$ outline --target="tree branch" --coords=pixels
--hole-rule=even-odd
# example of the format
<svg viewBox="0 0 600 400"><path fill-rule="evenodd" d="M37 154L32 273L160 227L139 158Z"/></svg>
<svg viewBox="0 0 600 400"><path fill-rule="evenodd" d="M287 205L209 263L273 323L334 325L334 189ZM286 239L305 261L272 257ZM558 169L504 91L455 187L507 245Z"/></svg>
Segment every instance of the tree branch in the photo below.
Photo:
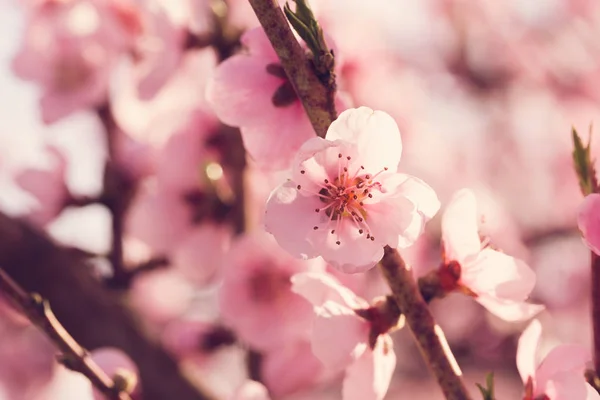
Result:
<svg viewBox="0 0 600 400"><path fill-rule="evenodd" d="M379 265L387 282L391 289L395 300L406 319L406 322L414 336L422 354L441 388L447 400L467 400L471 398L464 385L461 378L461 373L447 344L442 331L435 322L427 304L424 300L409 268L396 250L386 246L384 256Z"/></svg>
<svg viewBox="0 0 600 400"><path fill-rule="evenodd" d="M593 252L591 252L591 297L592 319L593 334L594 354L594 368L596 372L596 377L600 376L600 257Z"/></svg>
<svg viewBox="0 0 600 400"><path fill-rule="evenodd" d="M111 400L131 400L129 394L117 388L111 378L90 358L88 353L76 342L55 317L47 301L37 294L29 294L15 282L0 267L0 291L8 297L29 319L33 323L46 334L51 341L61 350L65 365L69 368L86 376L94 386Z"/></svg>
<svg viewBox="0 0 600 400"><path fill-rule="evenodd" d="M162 400L166 399L189 400L208 400L213 398L186 379L179 370L177 363L156 343L147 337L136 324L132 316L110 291L104 288L101 283L92 277L83 258L75 252L57 246L45 236L23 222L13 219L0 212L0 265L14 280L28 292L36 292L50 301L57 318L78 343L91 350L107 346L119 348L128 354L138 366L144 400Z"/></svg>
<svg viewBox="0 0 600 400"><path fill-rule="evenodd" d="M279 6L277 0L249 0L252 7L276 52L287 75L303 105L315 131L319 137L324 137L330 124L337 118L334 99L335 95L335 85L325 85L319 78L312 62L307 56L305 52L296 39L287 21L283 12Z"/></svg>

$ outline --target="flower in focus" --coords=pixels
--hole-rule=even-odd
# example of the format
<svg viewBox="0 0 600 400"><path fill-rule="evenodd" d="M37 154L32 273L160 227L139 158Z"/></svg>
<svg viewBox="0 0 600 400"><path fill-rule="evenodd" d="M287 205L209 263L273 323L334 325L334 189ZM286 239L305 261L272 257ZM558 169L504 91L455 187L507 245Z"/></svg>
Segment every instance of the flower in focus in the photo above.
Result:
<svg viewBox="0 0 600 400"><path fill-rule="evenodd" d="M447 291L458 290L472 296L490 312L505 320L512 321L528 319L543 309L542 305L529 304L525 302L535 285L536 275L525 262L485 246L481 241L478 232L476 198L472 191L463 188L454 195L442 218L442 237L444 249L444 262L439 271L442 287Z"/></svg>
<svg viewBox="0 0 600 400"><path fill-rule="evenodd" d="M578 226L583 236L583 239L585 243L590 249L592 251L598 255L600 255L600 194L593 193L585 197L585 198L579 209L578 216Z"/></svg>
<svg viewBox="0 0 600 400"><path fill-rule="evenodd" d="M399 312L391 313L385 308L386 300L379 301L372 307L363 299L341 284L332 276L326 273L308 272L295 275L292 279L292 290L300 294L313 305L315 315L311 340L313 354L330 370L346 370L342 391L344 400L381 400L387 392L396 363L392 339L387 333L400 325Z"/></svg>
<svg viewBox="0 0 600 400"><path fill-rule="evenodd" d="M77 1L46 1L31 8L23 45L13 61L13 67L16 74L23 79L34 81L42 87L41 110L43 122L51 123L78 110L101 105L106 99L107 95L110 72L122 54L131 48L134 37L139 27L139 22L134 7L126 7L126 2L119 0L103 0L89 1L79 0Z"/></svg>
<svg viewBox="0 0 600 400"><path fill-rule="evenodd" d="M26 169L18 173L15 178L15 182L23 189L33 195L37 201L37 206L27 214L27 219L38 226L45 226L57 217L65 207L70 195L65 180L67 162L64 155L54 147L48 147L48 153L53 157L53 165L48 169Z"/></svg>
<svg viewBox="0 0 600 400"><path fill-rule="evenodd" d="M259 165L275 169L287 169L294 154L304 142L315 135L311 124L300 101L263 29L256 28L246 32L241 39L242 45L246 47L247 53L235 55L220 64L207 88L207 100L211 103L216 114L226 124L240 128L245 148Z"/></svg>
<svg viewBox="0 0 600 400"><path fill-rule="evenodd" d="M242 341L259 350L269 350L278 348L290 342L308 337L312 315L312 309L303 298L291 290L291 278L294 274L316 268L323 267L317 262L309 262L294 259L280 249L271 237L262 231L246 236L234 243L225 258L222 273L223 282L219 294L219 306L224 323L235 331L237 335Z"/></svg>
<svg viewBox="0 0 600 400"><path fill-rule="evenodd" d="M422 232L425 224L439 210L439 202L434 191L420 179L397 172L402 146L399 130L394 120L386 113L362 107L344 111L329 127L325 139L316 137L309 140L300 148L292 166L292 180L275 189L267 203L265 225L281 246L295 256L305 258L321 256L332 265L347 273L363 272L371 268L382 258L384 245L395 247L406 247L414 243Z"/></svg>
<svg viewBox="0 0 600 400"><path fill-rule="evenodd" d="M537 357L542 328L539 320L534 320L523 332L518 342L517 359L517 367L525 386L525 395L524 400L534 400L538 399L553 400L589 400L600 399L600 395L587 383L584 376L585 364L590 360L590 356L584 347L576 345L561 345L554 347L539 363Z"/></svg>

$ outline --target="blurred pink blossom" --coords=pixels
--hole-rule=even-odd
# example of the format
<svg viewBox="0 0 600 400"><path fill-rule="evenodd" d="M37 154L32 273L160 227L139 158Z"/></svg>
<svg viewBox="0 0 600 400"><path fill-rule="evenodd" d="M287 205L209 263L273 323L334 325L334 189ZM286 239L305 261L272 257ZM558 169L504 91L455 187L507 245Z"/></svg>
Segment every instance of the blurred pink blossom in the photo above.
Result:
<svg viewBox="0 0 600 400"><path fill-rule="evenodd" d="M139 97L143 100L152 98L170 78L178 67L182 57L185 34L184 30L175 24L168 12L168 3L162 4L152 0L147 0L144 7L141 7L142 31L136 38L134 54L135 54L133 74L133 79L137 86Z"/></svg>
<svg viewBox="0 0 600 400"><path fill-rule="evenodd" d="M585 197L584 201L579 208L577 219L579 229L582 233L584 242L592 251L598 255L600 255L600 194L592 193Z"/></svg>
<svg viewBox="0 0 600 400"><path fill-rule="evenodd" d="M158 190L156 181L149 181L143 183L138 190L133 200L126 218L125 231L127 236L138 240L149 247L154 255L168 255L189 235L193 228L191 208L185 202L181 193Z"/></svg>
<svg viewBox="0 0 600 400"><path fill-rule="evenodd" d="M443 277L448 272L455 277L458 268L458 281L449 284L459 286L447 288L451 290L458 289L472 296L489 311L501 318L509 321L526 320L542 310L544 306L527 303L525 301L535 286L535 273L522 261L490 248L481 242L478 232L477 207L475 195L469 189L462 189L455 194L447 207L442 219L442 237L444 249L444 264L440 271ZM442 285L446 284L442 278Z"/></svg>
<svg viewBox="0 0 600 400"><path fill-rule="evenodd" d="M47 152L51 156L53 164L49 169L26 169L17 173L15 177L15 182L23 189L33 195L37 201L38 205L26 215L27 219L33 223L40 226L45 226L57 217L62 211L67 204L70 194L65 182L65 178L67 163L65 156L57 149L53 147L48 147Z"/></svg>
<svg viewBox="0 0 600 400"><path fill-rule="evenodd" d="M213 279L223 264L223 259L229 247L232 235L231 231L227 226L210 223L205 223L194 227L192 231L186 236L174 250L172 257L172 265L190 282L200 286L205 285Z"/></svg>
<svg viewBox="0 0 600 400"><path fill-rule="evenodd" d="M291 290L291 276L299 272L325 268L318 261L312 262L296 260L280 249L272 238L264 232L255 232L254 234L246 235L233 244L221 269L223 282L219 294L219 305L224 322L233 329L242 341L259 350L269 350L278 348L288 343L308 337L312 316L312 309L303 298Z"/></svg>
<svg viewBox="0 0 600 400"><path fill-rule="evenodd" d="M322 363L316 358L311 350L311 343L307 340L303 340L288 344L284 347L266 353L263 362L261 372L265 385L269 388L269 392L278 398L313 386L323 375L324 369Z"/></svg>
<svg viewBox="0 0 600 400"><path fill-rule="evenodd" d="M46 1L28 9L30 13L22 47L13 60L14 71L19 77L36 82L42 89L41 103L42 119L47 123L51 123L75 111L101 105L107 98L109 77L112 68L122 54L131 49L134 37L139 28L139 21L135 10L127 0L74 0L70 1Z"/></svg>
<svg viewBox="0 0 600 400"><path fill-rule="evenodd" d="M259 27L248 31L242 36L241 41L247 52L229 58L219 65L212 79L207 86L207 99L220 119L228 125L240 127L245 147L251 157L261 166L276 169L287 169L294 154L305 141L316 135L305 111L285 73L276 54L263 29Z"/></svg>
<svg viewBox="0 0 600 400"><path fill-rule="evenodd" d="M394 120L386 113L363 107L344 111L330 126L325 139L313 138L307 141L298 152L292 167L292 180L275 189L268 201L265 222L267 230L273 233L279 244L295 256L305 258L321 256L332 265L347 273L363 272L371 268L382 258L384 245L395 247L407 247L414 243L423 231L425 223L436 214L439 208L439 202L434 191L420 179L398 172L402 145L399 130Z"/></svg>
<svg viewBox="0 0 600 400"><path fill-rule="evenodd" d="M519 340L517 354L517 367L525 386L525 395L524 400L532 400L540 398L545 398L549 400L585 400L600 399L600 395L586 382L584 375L585 365L591 358L586 349L577 345L559 345L555 347L539 362L538 353L539 343L542 331L542 326L538 320L534 320L525 330Z"/></svg>
<svg viewBox="0 0 600 400"><path fill-rule="evenodd" d="M396 363L396 359L391 338L385 331L377 335L374 343L369 343L372 339L372 328L371 323L357 314L356 310L368 308L367 302L342 285L332 276L325 273L308 273L296 274L292 279L292 290L300 294L314 306L315 315L311 340L313 353L327 368L334 370L346 370L343 388L343 400L381 400L387 392Z"/></svg>
<svg viewBox="0 0 600 400"><path fill-rule="evenodd" d="M240 386L229 400L270 400L270 397L266 388L260 383L256 381L248 380Z"/></svg>

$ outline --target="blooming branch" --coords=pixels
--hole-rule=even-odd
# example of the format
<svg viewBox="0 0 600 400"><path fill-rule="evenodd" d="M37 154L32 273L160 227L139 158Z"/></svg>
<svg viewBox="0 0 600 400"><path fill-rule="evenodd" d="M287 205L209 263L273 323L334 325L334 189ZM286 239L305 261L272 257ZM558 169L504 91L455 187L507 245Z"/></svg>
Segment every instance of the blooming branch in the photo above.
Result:
<svg viewBox="0 0 600 400"><path fill-rule="evenodd" d="M176 398L182 400L211 400L212 396L204 392L181 374L174 360L151 340L138 328L128 310L123 308L110 293L90 275L88 268L78 253L71 250L58 247L42 234L25 224L0 213L0 265L15 281L27 291L37 292L52 303L54 312L65 328L80 344L90 350L102 347L117 347L127 353L139 368L140 379L145 400L159 400L167 398Z"/></svg>
<svg viewBox="0 0 600 400"><path fill-rule="evenodd" d="M281 62L281 64L303 105L315 131L319 137L324 137L329 126L337 116L334 102L335 86L331 84L324 84L317 74L314 66L296 39L283 13L276 0L250 0L251 5L266 33Z"/></svg>
<svg viewBox="0 0 600 400"><path fill-rule="evenodd" d="M415 338L423 356L437 380L444 394L448 400L467 400L471 398L464 385L461 378L461 372L448 346L441 330L436 324L428 307L422 296L409 268L396 250L386 245L384 255L379 265L386 280L392 290L396 302L406 318L406 323L410 328Z"/></svg>
<svg viewBox="0 0 600 400"><path fill-rule="evenodd" d="M5 271L0 268L0 291L4 294L40 329L48 336L61 351L63 363L69 368L86 376L95 387L112 400L132 400L126 390L115 383L91 358L85 349L80 346L58 321L50 308L49 303L38 294L34 293L29 294L7 275Z"/></svg>

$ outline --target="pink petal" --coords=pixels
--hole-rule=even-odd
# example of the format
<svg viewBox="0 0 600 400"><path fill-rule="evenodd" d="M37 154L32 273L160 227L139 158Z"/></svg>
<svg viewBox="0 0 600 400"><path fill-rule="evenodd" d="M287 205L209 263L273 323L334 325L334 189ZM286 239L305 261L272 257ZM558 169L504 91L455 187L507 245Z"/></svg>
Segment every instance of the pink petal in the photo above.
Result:
<svg viewBox="0 0 600 400"><path fill-rule="evenodd" d="M579 208L577 220L579 229L582 233L585 244L594 252L600 256L600 194L593 193L587 196L586 196Z"/></svg>
<svg viewBox="0 0 600 400"><path fill-rule="evenodd" d="M256 28L247 30L244 34L241 39L242 44L248 49L251 54L255 54L265 58L270 58L278 61L278 57L262 27L258 27Z"/></svg>
<svg viewBox="0 0 600 400"><path fill-rule="evenodd" d="M309 238L312 242L317 253L333 267L343 272L351 274L364 272L374 267L380 261L383 256L383 243L378 240L373 241L365 238L364 234L361 235L355 225L346 219L338 225L333 225L326 229L320 228L311 232ZM335 235L328 230L335 226Z"/></svg>
<svg viewBox="0 0 600 400"><path fill-rule="evenodd" d="M267 115L277 111L271 100L273 94L282 83L282 79L266 73L266 66L271 61L245 55L236 55L229 58L219 65L212 79L208 82L206 90L206 98L221 121L229 125L236 126L246 125L258 122Z"/></svg>
<svg viewBox="0 0 600 400"><path fill-rule="evenodd" d="M313 306L318 307L322 306L326 301L332 301L337 303L354 309L367 307L368 303L354 294L351 290L342 285L339 281L332 276L326 273L312 272L305 272L294 275L291 279L292 281L292 291L302 296L310 302Z"/></svg>
<svg viewBox="0 0 600 400"><path fill-rule="evenodd" d="M293 182L288 182L273 191L267 202L267 206L265 214L265 227L267 231L273 234L279 245L295 257L308 258L312 258L318 255L308 237L313 228L320 223L320 215L313 210L320 208L323 203L316 197L308 197L300 195Z"/></svg>
<svg viewBox="0 0 600 400"><path fill-rule="evenodd" d="M481 242L478 233L478 227L476 201L473 192L467 189L462 189L454 194L443 215L442 220L442 238L444 246L445 256L446 261L456 260L462 263L467 257L479 253L481 246Z"/></svg>
<svg viewBox="0 0 600 400"><path fill-rule="evenodd" d="M246 125L241 125L241 132L244 145L248 153L257 164L263 168L276 169L288 168L296 153L305 141L315 137L313 128L300 102L296 102L286 107L277 108L270 114L263 114L263 118Z"/></svg>
<svg viewBox="0 0 600 400"><path fill-rule="evenodd" d="M585 400L588 395L587 385L582 370L582 372L577 374L565 372L559 374L545 384L542 390L537 390L533 393L537 395L546 395L553 400Z"/></svg>
<svg viewBox="0 0 600 400"><path fill-rule="evenodd" d="M519 338L516 359L517 368L524 384L531 377L535 377L535 373L537 366L536 357L541 336L542 330L541 323L537 320L533 320L523 332Z"/></svg>
<svg viewBox="0 0 600 400"><path fill-rule="evenodd" d="M490 312L503 320L511 322L524 321L534 316L545 309L544 305L533 304L522 301L517 301L502 299L485 294L481 294L475 299Z"/></svg>
<svg viewBox="0 0 600 400"><path fill-rule="evenodd" d="M317 315L314 322L312 339L311 343L313 352L318 359L327 367L335 370L344 368L355 360L366 350L369 330L369 324L363 319L357 316L354 310L332 301L328 301L320 307L316 308Z"/></svg>
<svg viewBox="0 0 600 400"><path fill-rule="evenodd" d="M261 383L250 380L246 380L236 391L233 396L228 399L231 400L270 400L270 398L267 390Z"/></svg>
<svg viewBox="0 0 600 400"><path fill-rule="evenodd" d="M401 195L397 195L383 198L378 202L373 204L369 204L368 212L365 219L372 231L372 234L378 242L396 248L401 241L406 247L412 244L422 232L423 224L423 217L417 213L415 204L409 199Z"/></svg>
<svg viewBox="0 0 600 400"><path fill-rule="evenodd" d="M585 398L585 400L600 400L600 395L591 385L586 382L586 387L587 395Z"/></svg>
<svg viewBox="0 0 600 400"><path fill-rule="evenodd" d="M28 220L40 226L45 226L58 216L63 209L69 193L66 185L65 178L67 163L65 156L54 147L49 147L48 151L53 159L53 165L48 170L28 169L19 172L15 177L15 182L24 190L28 192L36 198L38 205L27 216Z"/></svg>
<svg viewBox="0 0 600 400"><path fill-rule="evenodd" d="M207 223L195 227L182 241L176 248L172 256L173 267L179 270L187 279L200 286L206 284L215 274L218 269L222 264L226 249L228 248L231 236L231 232L222 225L218 225Z"/></svg>
<svg viewBox="0 0 600 400"><path fill-rule="evenodd" d="M243 236L232 246L223 263L222 273L223 281L219 293L219 306L223 321L234 330L241 341L261 350L271 350L294 341L308 339L310 328L314 315L313 307L303 298L291 290L291 275L309 270L315 265L309 262L294 259L281 249L272 237L264 232L257 231L252 234Z"/></svg>
<svg viewBox="0 0 600 400"><path fill-rule="evenodd" d="M140 99L145 100L153 98L173 74L178 67L182 54L182 46L183 32L176 28L170 20L164 9L158 7L154 7L148 10L148 18L147 20L150 30L142 40L141 49L139 49L141 60L137 62L136 71ZM150 44L145 45L145 42Z"/></svg>
<svg viewBox="0 0 600 400"><path fill-rule="evenodd" d="M302 193L318 193L322 188L323 183L325 179L329 179L331 175L326 167L331 163L328 158L335 159L335 164L337 164L337 158L339 151L340 142L332 142L319 137L314 137L307 140L299 149L292 163L292 180L303 188Z"/></svg>
<svg viewBox="0 0 600 400"><path fill-rule="evenodd" d="M279 398L310 386L319 378L323 371L322 363L314 356L310 347L310 343L306 341L296 342L268 353L264 359L261 372L263 380L271 392L275 397Z"/></svg>
<svg viewBox="0 0 600 400"><path fill-rule="evenodd" d="M375 347L372 351L368 349L364 352L360 358L347 368L342 390L343 400L382 400L386 395L396 364L396 356L393 349L393 343L388 334L379 336Z"/></svg>
<svg viewBox="0 0 600 400"><path fill-rule="evenodd" d="M427 184L419 178L410 175L400 174L404 178L397 191L409 199L415 204L418 211L426 221L432 218L436 215L440 208L440 202L434 190Z"/></svg>
<svg viewBox="0 0 600 400"><path fill-rule="evenodd" d="M398 127L393 118L383 111L374 111L366 106L354 109L349 109L341 113L338 117L330 126L326 135L326 139L331 141L342 140L355 143L361 151L361 159L365 166L375 173L387 167L391 170L396 170L400 161L402 149L402 143Z"/></svg>
<svg viewBox="0 0 600 400"><path fill-rule="evenodd" d="M560 380L567 378L564 374L571 375L577 377L582 387L585 381L584 374L585 364L591 360L591 355L584 347L577 345L568 344L564 345L560 345L552 349L539 365L536 372L536 385L541 388L545 387L547 382L552 380L555 381L557 376L561 376ZM570 377L566 380L571 383L573 382ZM579 398L585 398L585 396Z"/></svg>
<svg viewBox="0 0 600 400"><path fill-rule="evenodd" d="M525 262L502 253L488 248L481 251L474 260L467 260L462 266L462 271L461 282L478 294L482 294L486 293L499 298L503 299L519 301L527 298L535 286L536 275Z"/></svg>

